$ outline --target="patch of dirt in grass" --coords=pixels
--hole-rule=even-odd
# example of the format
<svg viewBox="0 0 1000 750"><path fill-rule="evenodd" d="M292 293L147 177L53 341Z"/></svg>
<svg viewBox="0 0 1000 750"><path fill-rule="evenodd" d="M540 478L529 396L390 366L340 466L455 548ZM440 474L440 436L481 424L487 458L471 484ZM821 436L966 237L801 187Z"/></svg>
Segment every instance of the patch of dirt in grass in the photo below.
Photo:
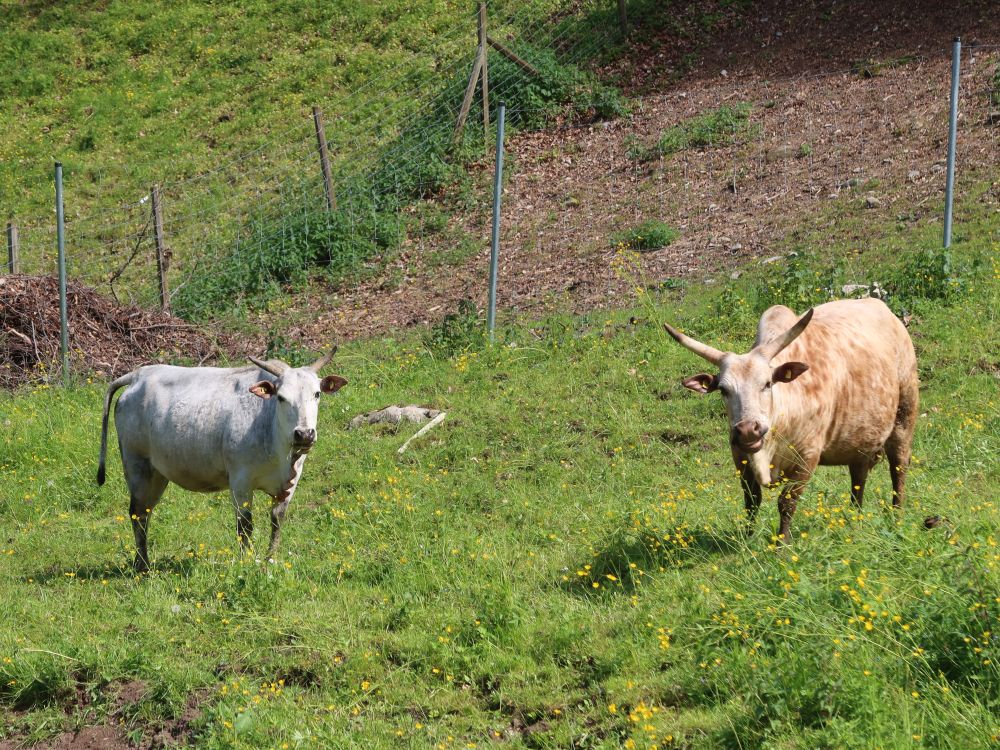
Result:
<svg viewBox="0 0 1000 750"><path fill-rule="evenodd" d="M104 688L112 707L106 719L100 724L84 726L73 731L66 731L49 740L30 746L38 750L118 750L123 747L132 750L157 750L192 743L196 736L194 727L202 715L201 705L209 699L211 691L205 688L191 693L178 717L137 726L142 729L141 740L137 743L129 740L129 730L137 727L134 721L128 718L132 708L145 699L149 692L149 686L142 680L131 681L112 683ZM84 713L93 703L80 685L75 699L67 705L67 714L74 715ZM20 750L28 745L24 735L0 741L0 750Z"/></svg>
<svg viewBox="0 0 1000 750"><path fill-rule="evenodd" d="M106 725L84 727L74 733L65 733L57 738L50 744L38 745L49 750L106 750L132 747L120 728Z"/></svg>
<svg viewBox="0 0 1000 750"><path fill-rule="evenodd" d="M208 701L211 691L207 689L202 689L194 692L189 696L179 716L164 722L151 735L147 743L144 737L143 747L149 750L157 750L178 745L190 745L196 736L195 726L202 716L202 705Z"/></svg>

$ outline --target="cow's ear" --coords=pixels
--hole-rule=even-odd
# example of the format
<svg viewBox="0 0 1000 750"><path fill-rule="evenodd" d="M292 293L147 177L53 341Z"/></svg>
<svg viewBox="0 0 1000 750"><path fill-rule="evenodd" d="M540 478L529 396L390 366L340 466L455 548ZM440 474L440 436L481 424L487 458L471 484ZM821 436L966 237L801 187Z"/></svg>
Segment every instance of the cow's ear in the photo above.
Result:
<svg viewBox="0 0 1000 750"><path fill-rule="evenodd" d="M685 387L699 393L706 394L717 390L719 381L717 376L703 373L684 379L682 383Z"/></svg>
<svg viewBox="0 0 1000 750"><path fill-rule="evenodd" d="M263 399L268 399L276 393L277 389L273 382L266 380L262 380L249 388L249 391L253 394Z"/></svg>
<svg viewBox="0 0 1000 750"><path fill-rule="evenodd" d="M794 380L810 368L807 364L800 362L792 361L780 365L773 370L771 383L779 383L790 382Z"/></svg>
<svg viewBox="0 0 1000 750"><path fill-rule="evenodd" d="M324 377L321 381L320 385L322 393L330 394L334 393L346 385L348 381L344 378L336 375L331 375Z"/></svg>

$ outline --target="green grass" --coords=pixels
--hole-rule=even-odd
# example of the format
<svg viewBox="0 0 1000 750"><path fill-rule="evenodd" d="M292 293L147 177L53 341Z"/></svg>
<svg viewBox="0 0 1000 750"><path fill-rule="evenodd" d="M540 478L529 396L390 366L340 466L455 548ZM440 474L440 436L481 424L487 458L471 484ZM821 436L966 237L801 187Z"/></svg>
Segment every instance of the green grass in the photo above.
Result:
<svg viewBox="0 0 1000 750"><path fill-rule="evenodd" d="M687 149L728 146L754 137L759 131L759 126L750 122L752 108L749 103L741 102L730 106L726 105L701 113L663 131L654 145L646 146L636 143L629 150L629 157L641 161L645 161L674 154Z"/></svg>
<svg viewBox="0 0 1000 750"><path fill-rule="evenodd" d="M613 234L611 240L611 247L626 247L636 251L650 251L669 246L679 235L679 231L662 221L651 219L643 222L636 226Z"/></svg>
<svg viewBox="0 0 1000 750"><path fill-rule="evenodd" d="M961 234L951 252L948 280L891 301L907 308L920 363L922 400L906 509L893 514L884 464L874 471L862 514L850 507L846 469L820 469L799 505L792 550L774 548L775 501L768 495L755 535L742 537L742 497L730 465L719 400L689 394L678 381L703 365L661 333L666 319L720 347L746 349L760 309L777 300L800 308L825 298L826 281L888 279L916 261L933 278L941 264L917 260L938 229L869 232L865 254L832 236L826 222L790 241L820 248L787 271L750 271L720 290L700 285L643 299L636 309L508 325L494 348L485 345L471 308L425 336L371 341L344 346L336 368L351 384L321 407L320 435L289 515L277 566L238 558L229 498L170 490L150 523L153 573L137 580L130 572L132 541L118 459L112 454L106 487L93 485L103 384L23 390L0 400L0 511L4 532L0 544L0 704L7 713L0 737L48 738L63 728L120 718L137 735L178 714L196 691L206 690L196 727L198 747L485 747L502 739L510 747L771 748L860 747L990 747L1000 733L999 623L1000 387L995 339L1000 305L1000 251L986 212L973 200L959 209ZM360 412L401 401L447 408L448 420L398 458L396 449L413 430L345 432L346 420ZM137 678L148 686L147 698L111 717L115 684ZM930 514L949 519L933 531L922 527ZM258 542L264 544L265 517L258 507ZM961 293L937 294L956 282Z"/></svg>

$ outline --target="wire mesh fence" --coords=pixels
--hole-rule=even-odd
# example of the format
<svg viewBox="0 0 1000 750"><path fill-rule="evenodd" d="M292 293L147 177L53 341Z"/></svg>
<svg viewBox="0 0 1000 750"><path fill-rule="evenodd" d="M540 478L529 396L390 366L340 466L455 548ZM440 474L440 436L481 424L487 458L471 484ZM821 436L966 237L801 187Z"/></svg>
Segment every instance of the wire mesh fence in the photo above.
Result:
<svg viewBox="0 0 1000 750"><path fill-rule="evenodd" d="M645 273L662 284L698 269L730 270L748 257L767 258L780 235L819 229L788 224L807 205L818 226L836 211L857 210L861 245L866 217L891 215L902 226L940 220L950 63L947 53L876 71L860 68L801 78L704 81L696 88L623 101L585 69L622 43L616 33L591 33L617 25L614 3L571 4L554 12L551 0L519 3L490 3L488 33L494 41L545 75L536 76L491 46L489 61L491 110L506 99L514 166L505 201L499 290L501 308L520 308L552 295L571 295L578 308L613 303L626 289L610 263L619 244L642 245L654 221L677 233L668 246L640 249ZM412 69L379 78L324 102L332 187L325 187L313 119L306 111L252 149L195 175L160 182L162 233L158 247L149 189L98 212L74 209L72 180L68 181L66 219L69 274L131 304L160 305L157 257L162 258L170 307L187 318L208 319L221 307L249 310L319 274L342 287L355 308L375 289L399 283L399 279L449 268L438 306L447 307L463 296L485 303L485 263L478 275L462 265L487 251L492 130L483 126L478 93L463 132L455 128L476 51L477 19L472 13L437 31L439 51L434 70ZM996 165L1000 123L1000 49L980 46L966 49L962 70L958 151L959 175ZM21 271L34 274L55 273L55 214L19 221ZM385 264L386 251L398 252L398 262ZM116 179L104 173L96 190ZM403 322L423 319L412 310Z"/></svg>

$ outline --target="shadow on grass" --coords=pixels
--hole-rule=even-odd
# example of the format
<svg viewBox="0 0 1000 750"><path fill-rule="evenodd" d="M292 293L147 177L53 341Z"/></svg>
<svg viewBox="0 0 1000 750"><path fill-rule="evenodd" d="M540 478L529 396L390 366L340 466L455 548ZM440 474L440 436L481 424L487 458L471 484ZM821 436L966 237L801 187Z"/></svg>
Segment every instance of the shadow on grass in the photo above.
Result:
<svg viewBox="0 0 1000 750"><path fill-rule="evenodd" d="M750 538L741 526L719 529L691 529L675 530L668 536L632 530L613 532L595 553L566 574L570 579L562 582L561 588L569 593L589 598L620 594L632 594L653 573L669 568L673 569L690 567L720 556L734 554L744 548Z"/></svg>
<svg viewBox="0 0 1000 750"><path fill-rule="evenodd" d="M62 566L49 566L34 574L27 576L34 583L44 585L67 579L93 581L139 579L147 574L137 574L130 564L122 565L107 563L101 565L95 564L76 567ZM189 576L199 561L194 558L172 558L152 562L150 574L163 574L183 576Z"/></svg>

